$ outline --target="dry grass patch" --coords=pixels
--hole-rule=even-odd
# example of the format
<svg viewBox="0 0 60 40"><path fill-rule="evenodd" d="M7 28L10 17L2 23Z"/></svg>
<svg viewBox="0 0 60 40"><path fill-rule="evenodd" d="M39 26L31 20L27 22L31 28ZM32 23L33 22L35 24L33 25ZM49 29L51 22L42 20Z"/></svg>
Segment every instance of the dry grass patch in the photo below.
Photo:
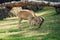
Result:
<svg viewBox="0 0 60 40"><path fill-rule="evenodd" d="M55 11L53 10L54 11L49 10L47 11L45 11L37 14L36 12L37 17L38 16L49 14Z"/></svg>
<svg viewBox="0 0 60 40"><path fill-rule="evenodd" d="M49 32L45 33L39 33L36 31L28 31L30 32L23 33L23 37L28 37L40 35L45 35L49 34Z"/></svg>

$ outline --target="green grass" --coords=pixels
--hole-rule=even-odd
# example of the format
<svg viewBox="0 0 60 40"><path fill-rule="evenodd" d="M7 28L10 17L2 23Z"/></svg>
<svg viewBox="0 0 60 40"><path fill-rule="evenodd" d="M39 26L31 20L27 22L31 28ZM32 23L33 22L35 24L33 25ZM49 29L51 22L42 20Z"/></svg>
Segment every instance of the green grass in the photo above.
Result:
<svg viewBox="0 0 60 40"><path fill-rule="evenodd" d="M0 20L0 40L60 40L60 15L56 15L56 12L52 10L54 10L54 8L50 7L45 7L44 10L38 11L37 14L47 11L50 11L49 10L54 12L50 13L48 12L48 14L44 15L41 16L44 17L45 20L42 26L40 26L42 27L36 30L33 30L29 29L29 28L28 24L24 22L22 23L23 25L22 26L22 30L20 31L18 31L17 23L19 22L15 22L19 20L17 18L11 19ZM18 33L15 32L19 32L20 33ZM49 33L47 34L45 34L45 33ZM10 23L13 22L15 23ZM16 34L15 34L13 33L17 33ZM3 25L1 25L2 23ZM42 33L43 33L44 33L43 35ZM5 24L3 24L3 23L4 23ZM6 24L7 23L9 24ZM9 32L6 32L7 31ZM25 31L26 31L26 32L25 33ZM6 35L6 33L7 33L7 34ZM12 34L11 35L11 33L12 33ZM34 36L34 34L35 34L35 35ZM38 36L38 34L39 34L39 35ZM32 36L29 36L30 35ZM28 37L25 37L26 36Z"/></svg>
<svg viewBox="0 0 60 40"><path fill-rule="evenodd" d="M42 40L60 40L60 34L56 33L53 33L49 34L45 36L44 36Z"/></svg>
<svg viewBox="0 0 60 40"><path fill-rule="evenodd" d="M55 10L55 8L53 7L47 7L47 6L42 9L44 10L39 10L35 12L39 13L50 10L51 12L51 10Z"/></svg>

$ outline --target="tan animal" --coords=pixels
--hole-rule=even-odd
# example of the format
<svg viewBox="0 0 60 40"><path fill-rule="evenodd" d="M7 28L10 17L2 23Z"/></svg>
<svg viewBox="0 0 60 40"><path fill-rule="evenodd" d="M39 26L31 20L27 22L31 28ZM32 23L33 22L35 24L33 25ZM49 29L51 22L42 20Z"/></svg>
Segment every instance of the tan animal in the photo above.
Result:
<svg viewBox="0 0 60 40"><path fill-rule="evenodd" d="M30 23L30 24L34 26L38 26L39 29L44 21L44 18L40 16L37 17L33 18L32 19Z"/></svg>
<svg viewBox="0 0 60 40"><path fill-rule="evenodd" d="M35 24L39 26L40 29L40 26L44 20L40 17L38 17L36 16L34 11L30 10L19 10L21 11L17 14L19 18L19 30L20 28L20 24L22 20L29 20L29 22L31 25L35 25Z"/></svg>

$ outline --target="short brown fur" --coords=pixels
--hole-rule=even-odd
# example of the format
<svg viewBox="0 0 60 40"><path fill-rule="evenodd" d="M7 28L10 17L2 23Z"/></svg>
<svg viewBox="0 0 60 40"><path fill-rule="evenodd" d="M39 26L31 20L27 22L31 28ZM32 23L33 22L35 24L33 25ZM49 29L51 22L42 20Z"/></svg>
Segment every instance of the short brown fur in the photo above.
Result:
<svg viewBox="0 0 60 40"><path fill-rule="evenodd" d="M34 11L30 10L22 10L17 14L19 18L19 29L21 29L20 24L22 20L29 20L29 23L33 25L36 24L36 25L40 26L41 22L44 20L39 19L41 18L36 16ZM34 22L33 23L33 21L34 21ZM38 25L38 24L39 24L39 25Z"/></svg>

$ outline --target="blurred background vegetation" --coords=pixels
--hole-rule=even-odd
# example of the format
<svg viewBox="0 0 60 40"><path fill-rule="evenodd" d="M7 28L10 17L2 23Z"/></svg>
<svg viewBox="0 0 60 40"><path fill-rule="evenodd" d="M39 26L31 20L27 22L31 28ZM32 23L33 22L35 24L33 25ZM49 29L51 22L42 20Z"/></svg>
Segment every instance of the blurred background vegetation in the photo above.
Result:
<svg viewBox="0 0 60 40"><path fill-rule="evenodd" d="M11 17L12 15L12 17L16 16L11 13L10 12L10 11L12 8L6 6L6 7L1 9L0 7L0 19L3 19L7 17ZM24 6L21 8L25 9L29 9L34 11L43 10L45 6ZM18 1L23 1L21 0L0 0L0 4L5 2ZM54 7L57 14L60 14L60 7ZM44 0L47 1L56 2L60 2L60 0ZM27 1L29 0L25 0ZM40 0L36 0L38 1ZM41 0L41 1L42 1L43 0Z"/></svg>

